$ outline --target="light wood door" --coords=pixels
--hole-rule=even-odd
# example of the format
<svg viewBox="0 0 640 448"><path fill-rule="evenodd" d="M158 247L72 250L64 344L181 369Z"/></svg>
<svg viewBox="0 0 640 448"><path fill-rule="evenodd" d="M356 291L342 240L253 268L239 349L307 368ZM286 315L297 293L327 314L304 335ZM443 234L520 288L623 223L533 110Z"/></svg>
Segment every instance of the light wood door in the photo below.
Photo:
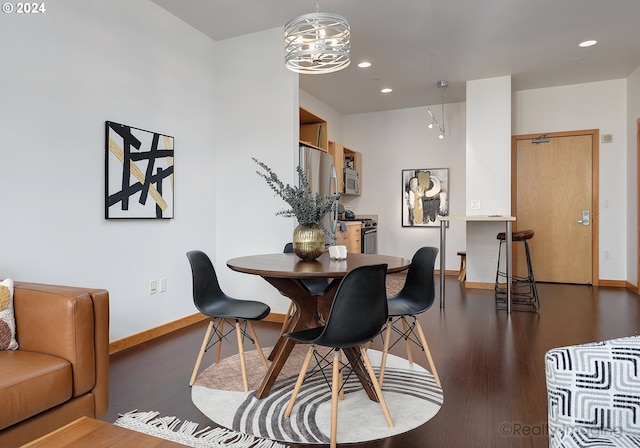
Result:
<svg viewBox="0 0 640 448"><path fill-rule="evenodd" d="M593 134L549 137L548 142L536 143L530 138L516 140L516 225L519 230L533 229L536 235L529 242L535 281L566 283L593 284L593 246L596 215L593 209ZM517 276L526 273L526 260L522 243L514 244ZM583 219L583 210L589 213L589 226L579 222Z"/></svg>

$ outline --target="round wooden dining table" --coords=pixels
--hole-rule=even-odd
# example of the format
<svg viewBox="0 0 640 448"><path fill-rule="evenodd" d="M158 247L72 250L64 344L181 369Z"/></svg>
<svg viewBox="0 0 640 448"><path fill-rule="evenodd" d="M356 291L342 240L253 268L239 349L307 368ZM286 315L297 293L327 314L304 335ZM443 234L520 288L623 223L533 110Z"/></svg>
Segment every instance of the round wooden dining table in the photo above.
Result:
<svg viewBox="0 0 640 448"><path fill-rule="evenodd" d="M320 257L312 261L303 261L292 253L263 254L234 258L227 261L227 266L234 271L260 276L295 303L295 311L283 333L296 331L317 326L327 317L337 289L343 277L350 271L359 266L387 263L387 273L396 273L407 269L411 264L410 260L400 257L372 254L349 253L344 260L331 259L328 252L324 252ZM295 341L281 335L274 347L269 357L272 362L262 383L255 394L257 398L263 398L267 396L295 345ZM301 279L322 278L330 279L326 288L318 293L309 292ZM362 366L357 355L357 348L344 351L347 358L356 370ZM357 374L369 397L377 401L374 389Z"/></svg>

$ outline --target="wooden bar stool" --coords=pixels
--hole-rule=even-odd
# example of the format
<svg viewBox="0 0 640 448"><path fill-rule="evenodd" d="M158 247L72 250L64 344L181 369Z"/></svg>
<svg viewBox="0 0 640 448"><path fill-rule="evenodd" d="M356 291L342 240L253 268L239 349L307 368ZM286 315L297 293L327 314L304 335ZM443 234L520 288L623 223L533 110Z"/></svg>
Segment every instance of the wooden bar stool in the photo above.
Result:
<svg viewBox="0 0 640 448"><path fill-rule="evenodd" d="M520 242L524 244L527 267L527 276L523 277L515 275L512 276L512 309L518 311L525 311L536 312L540 307L538 295L532 267L530 252L528 242L534 235L534 230L524 230L512 232L512 242L516 243ZM501 271L501 253L503 244L507 238L505 232L498 233L497 238L500 242L499 247L498 262L495 285L494 289L495 293L496 305L498 309L507 309L506 299L507 297L507 282L506 267Z"/></svg>
<svg viewBox="0 0 640 448"><path fill-rule="evenodd" d="M458 251L456 255L460 256L460 264L458 280L464 282L466 279L466 251Z"/></svg>

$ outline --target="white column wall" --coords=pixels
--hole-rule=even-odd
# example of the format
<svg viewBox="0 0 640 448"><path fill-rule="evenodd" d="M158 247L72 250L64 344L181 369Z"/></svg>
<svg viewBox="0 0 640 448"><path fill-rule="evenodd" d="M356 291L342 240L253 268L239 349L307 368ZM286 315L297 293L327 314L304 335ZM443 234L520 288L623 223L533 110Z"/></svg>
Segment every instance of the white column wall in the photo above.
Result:
<svg viewBox="0 0 640 448"><path fill-rule="evenodd" d="M477 80L467 82L466 149L466 195L465 212L469 215L511 215L511 76ZM497 233L504 230L504 224L494 223L471 222L467 224L467 281L473 283L490 283L495 280L497 251L498 245L496 238ZM479 203L479 209L472 209L472 203Z"/></svg>
<svg viewBox="0 0 640 448"><path fill-rule="evenodd" d="M210 204L217 209L216 225L209 230L217 241L215 266L225 293L242 298L261 300L270 304L274 312L285 313L290 302L260 277L231 271L226 265L227 259L253 254L282 252L284 245L291 241L295 220L274 215L286 205L255 172L260 168L250 158L255 157L272 168L284 183L296 183L294 178L298 147L298 76L284 67L282 48L282 27L218 42L215 77L216 83L224 87L216 91L215 141L216 165L211 171L217 186L216 199Z"/></svg>

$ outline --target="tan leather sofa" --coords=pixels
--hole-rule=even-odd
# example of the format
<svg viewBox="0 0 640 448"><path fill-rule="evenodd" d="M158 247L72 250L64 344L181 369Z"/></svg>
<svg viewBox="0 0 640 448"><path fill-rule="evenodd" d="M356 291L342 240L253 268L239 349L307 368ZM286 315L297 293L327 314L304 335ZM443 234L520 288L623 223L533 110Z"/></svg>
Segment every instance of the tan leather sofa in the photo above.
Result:
<svg viewBox="0 0 640 448"><path fill-rule="evenodd" d="M109 296L106 290L14 282L14 306L19 350L0 351L0 448L16 447L52 431L82 416L98 417L106 413L108 406L109 324Z"/></svg>

